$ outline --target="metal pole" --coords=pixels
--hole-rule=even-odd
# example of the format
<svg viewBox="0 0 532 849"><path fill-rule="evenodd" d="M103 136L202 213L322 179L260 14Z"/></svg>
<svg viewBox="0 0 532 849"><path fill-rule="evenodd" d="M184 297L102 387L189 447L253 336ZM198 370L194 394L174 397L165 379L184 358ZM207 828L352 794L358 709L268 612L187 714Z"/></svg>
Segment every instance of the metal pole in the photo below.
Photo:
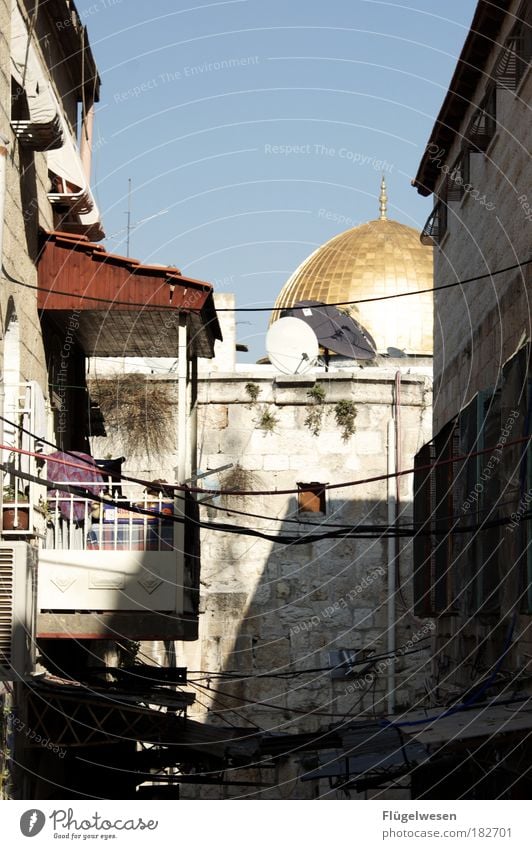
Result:
<svg viewBox="0 0 532 849"><path fill-rule="evenodd" d="M188 325L186 313L180 313L178 329L178 410L177 455L176 479L180 485L190 476L189 467L188 413ZM184 553L185 527L184 523L174 523L174 546L178 556L179 567L176 583L176 611L182 610L184 602ZM177 514L184 517L185 513L185 496L176 492L175 509Z"/></svg>
<svg viewBox="0 0 532 849"><path fill-rule="evenodd" d="M7 138L0 134L0 277L3 277L3 238L5 214L6 181L7 169L7 157L8 153L7 148L8 142ZM4 370L4 352L2 346L2 367L0 381L0 416L4 416L5 401ZM4 439L4 423L0 420L0 432L1 444L5 444ZM2 515L3 497L3 486L0 486L0 516ZM2 326L3 324L3 315L2 317ZM2 460L4 459L2 451Z"/></svg>
<svg viewBox="0 0 532 849"><path fill-rule="evenodd" d="M395 666L396 630L395 595L396 591L395 568L395 540L390 533L387 542L387 565L388 569L387 584L387 651L389 655L389 662L387 674L387 712L390 716L395 710ZM393 475L395 468L395 423L392 417L388 423L387 470L388 476ZM395 482L394 477L388 477L387 482L388 525L390 529L395 526L396 516L396 505Z"/></svg>
<svg viewBox="0 0 532 849"><path fill-rule="evenodd" d="M130 253L130 241L131 219L131 178L128 178L128 200L127 223L127 235L126 252L126 256L129 257Z"/></svg>

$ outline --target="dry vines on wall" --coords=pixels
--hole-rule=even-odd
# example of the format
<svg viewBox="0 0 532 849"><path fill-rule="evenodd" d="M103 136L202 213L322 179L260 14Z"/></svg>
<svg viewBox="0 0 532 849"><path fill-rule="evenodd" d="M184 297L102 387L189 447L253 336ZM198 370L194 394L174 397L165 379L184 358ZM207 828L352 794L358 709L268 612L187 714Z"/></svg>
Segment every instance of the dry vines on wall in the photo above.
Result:
<svg viewBox="0 0 532 849"><path fill-rule="evenodd" d="M173 451L176 445L176 425L177 405L172 385L162 381L154 380L139 373L133 373L109 378L91 380L89 389L91 397L100 407L103 414L107 433L121 445L123 453L128 457L144 457L152 459Z"/></svg>
<svg viewBox="0 0 532 849"><path fill-rule="evenodd" d="M238 491L252 491L260 487L262 482L259 476L252 471L244 469L237 461L231 468L220 475L220 488L226 492L233 490ZM222 505L226 507L234 507L237 502L243 503L247 500L247 496L235 496L223 495L221 497Z"/></svg>

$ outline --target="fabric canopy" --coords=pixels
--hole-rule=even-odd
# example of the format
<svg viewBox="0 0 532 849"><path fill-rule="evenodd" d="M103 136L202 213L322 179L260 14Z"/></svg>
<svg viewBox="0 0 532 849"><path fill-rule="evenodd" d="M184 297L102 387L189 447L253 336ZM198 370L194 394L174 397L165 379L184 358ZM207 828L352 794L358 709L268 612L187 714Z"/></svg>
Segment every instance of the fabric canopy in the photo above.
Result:
<svg viewBox="0 0 532 849"><path fill-rule="evenodd" d="M56 99L47 75L43 68L30 38L26 24L20 11L16 0L12 0L11 60L11 70L13 77L26 94L31 122L37 124L48 124L56 119L58 111Z"/></svg>

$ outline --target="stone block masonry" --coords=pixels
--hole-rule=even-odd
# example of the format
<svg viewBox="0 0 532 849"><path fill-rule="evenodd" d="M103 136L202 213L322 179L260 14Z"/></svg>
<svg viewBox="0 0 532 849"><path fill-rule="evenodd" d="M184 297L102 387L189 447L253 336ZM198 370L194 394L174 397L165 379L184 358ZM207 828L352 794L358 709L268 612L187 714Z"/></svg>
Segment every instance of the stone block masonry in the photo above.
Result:
<svg viewBox="0 0 532 849"><path fill-rule="evenodd" d="M252 677L238 684L238 695L251 705L258 700L296 707L303 713L291 717L301 731L316 728L316 717L304 715L322 703L325 711L350 707L327 670L330 651L356 648L381 653L386 650L387 606L387 547L384 540L331 539L305 544L306 534L323 531L322 522L353 526L361 522L379 524L386 521L386 481L362 486L329 491L326 498L326 515L299 515L297 496L223 497L224 514L217 511L214 518L273 533L291 534L301 541L301 545L279 545L247 537L230 537L209 531L202 534L202 610L199 648L180 646L184 657L192 651L198 668L224 671L249 668L250 658L254 675L308 668L326 668L320 675L284 680L284 697L276 703L280 682ZM250 489L295 489L298 482L332 483L386 473L387 425L393 411L395 370L379 366L355 373L335 371L316 377L325 392L323 423L318 435L314 435L304 421L314 404L308 394L315 378L287 378L261 374L241 376L212 373L199 382L199 465L204 471L230 463L250 473ZM403 364L401 420L402 424L401 451L405 468L413 465L414 452L429 438L430 366L422 374L407 374L408 363ZM343 398L355 401L355 433L344 440L335 419L334 405ZM400 688L413 702L422 691L422 676L416 676L414 667ZM406 613L397 627L397 645L407 642L413 622ZM273 728L279 721L279 712L262 706L260 718ZM272 430L260 429L260 415L267 408L276 419ZM250 402L243 389L249 380L261 388L256 402ZM381 675L375 687L381 713L386 675ZM405 576L411 568L411 549L405 549L400 569ZM403 519L411 514L410 489L404 491ZM255 709L240 703L237 709L256 717ZM230 507L256 516L232 515ZM361 707L372 710L371 693Z"/></svg>

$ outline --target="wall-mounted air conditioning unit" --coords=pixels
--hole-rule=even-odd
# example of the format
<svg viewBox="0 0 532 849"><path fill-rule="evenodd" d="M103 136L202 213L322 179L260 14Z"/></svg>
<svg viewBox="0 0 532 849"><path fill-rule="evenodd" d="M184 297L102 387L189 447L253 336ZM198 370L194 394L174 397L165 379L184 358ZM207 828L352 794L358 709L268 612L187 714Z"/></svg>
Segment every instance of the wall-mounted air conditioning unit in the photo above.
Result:
<svg viewBox="0 0 532 849"><path fill-rule="evenodd" d="M25 542L16 542L10 543L3 541L0 544L0 680L7 681L19 680L33 670L35 659L35 625L37 569L37 550Z"/></svg>

